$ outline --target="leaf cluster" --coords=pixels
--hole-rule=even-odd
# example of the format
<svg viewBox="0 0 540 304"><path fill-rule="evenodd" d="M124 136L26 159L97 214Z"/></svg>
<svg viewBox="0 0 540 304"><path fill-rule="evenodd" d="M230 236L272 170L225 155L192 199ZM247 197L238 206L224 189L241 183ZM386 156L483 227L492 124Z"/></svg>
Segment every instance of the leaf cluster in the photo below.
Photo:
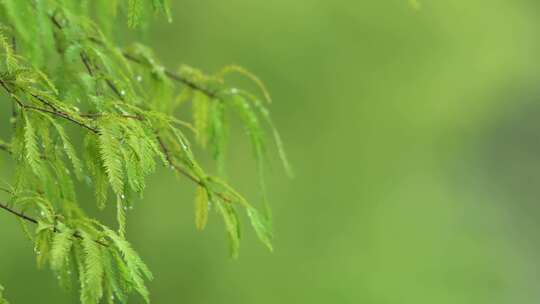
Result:
<svg viewBox="0 0 540 304"><path fill-rule="evenodd" d="M225 181L225 165L230 119L238 119L244 127L257 163L264 207L266 203L263 178L267 147L265 134L270 131L287 172L292 174L280 137L273 124L267 108L271 98L264 84L254 75L239 66L227 66L212 75L182 64L175 72L165 69L149 47L137 43L121 48L114 42L115 17L123 11L130 28L143 28L147 11L170 20L170 13L166 0L105 0L87 1L65 0L2 0L0 4L0 89L12 104L12 138L0 142L0 149L10 154L15 166L13 180L0 189L8 194L9 201L0 207L18 216L24 232L33 243L39 267L47 265L56 273L62 285L69 286L74 278L79 284L81 303L125 303L129 293L136 292L149 302L149 293L144 282L153 278L151 272L126 239L127 212L143 195L148 177L159 167L168 168L196 184L195 225L200 231L206 227L210 210L214 209L223 219L233 257L237 257L241 234L239 210L244 210L258 238L272 250L271 220L268 213L260 211ZM97 220L87 216L77 194L79 187L92 188L95 194L95 203L101 210L113 203L116 209L117 228L113 229ZM192 141L203 150L208 150L217 165L213 175L199 163L193 151ZM232 74L244 76L258 88L257 94L230 85L226 78ZM178 113L191 111L191 121L178 120ZM37 229L31 229L28 224L37 224Z"/></svg>

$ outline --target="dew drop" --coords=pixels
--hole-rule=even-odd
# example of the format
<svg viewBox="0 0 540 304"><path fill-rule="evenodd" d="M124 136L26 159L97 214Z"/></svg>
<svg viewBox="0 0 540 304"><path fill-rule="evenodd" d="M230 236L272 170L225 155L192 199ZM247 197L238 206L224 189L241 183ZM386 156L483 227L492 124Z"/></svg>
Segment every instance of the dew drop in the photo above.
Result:
<svg viewBox="0 0 540 304"><path fill-rule="evenodd" d="M142 82L142 76L138 75L137 77L136 75L136 81L138 82Z"/></svg>
<svg viewBox="0 0 540 304"><path fill-rule="evenodd" d="M125 94L126 94L124 90L121 90L120 93L120 95L125 96Z"/></svg>
<svg viewBox="0 0 540 304"><path fill-rule="evenodd" d="M238 89L234 88L233 88L230 90L232 94L238 94Z"/></svg>
<svg viewBox="0 0 540 304"><path fill-rule="evenodd" d="M125 195L123 194L122 193L120 197L122 200L125 199Z"/></svg>

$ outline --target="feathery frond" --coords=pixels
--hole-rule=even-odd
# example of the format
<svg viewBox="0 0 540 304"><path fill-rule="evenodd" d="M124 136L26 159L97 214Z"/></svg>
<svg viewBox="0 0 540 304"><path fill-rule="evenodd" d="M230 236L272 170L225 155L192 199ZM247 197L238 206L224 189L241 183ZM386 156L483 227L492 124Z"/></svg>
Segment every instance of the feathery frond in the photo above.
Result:
<svg viewBox="0 0 540 304"><path fill-rule="evenodd" d="M207 224L208 218L209 205L210 203L208 197L207 191L204 187L200 186L196 189L195 208L195 216L196 226L198 230L203 230Z"/></svg>
<svg viewBox="0 0 540 304"><path fill-rule="evenodd" d="M245 69L235 65L227 66L212 75L183 64L175 72L165 68L151 48L136 42L122 49L115 40L118 17L125 13L128 27L137 31L146 27L146 17L152 15L171 21L168 0L98 0L94 1L58 0L28 1L0 0L0 89L13 107L11 121L14 129L10 138L0 142L0 150L13 159L14 167L12 184L1 188L9 197L9 203L1 206L19 219L24 234L33 244L38 267L48 265L63 286L71 286L71 280L77 280L80 287L80 300L82 304L126 303L131 293L138 293L147 303L151 299L146 283L154 276L126 238L127 211L143 197L149 176L163 166L196 185L195 202L195 227L201 231L207 226L211 206L223 219L232 257L238 257L241 235L239 211L246 211L251 226L263 244L273 251L270 216L235 190L225 179L225 167L231 119L238 119L247 133L257 164L261 185L262 205L266 210L266 194L264 183L264 170L268 145L264 139L268 129L273 135L277 150L287 172L291 171L281 140L266 107L271 101L267 88L259 78ZM78 195L84 187L93 191L98 208L106 213L108 201L114 199L118 230L114 230L87 215ZM248 78L262 98L246 90L231 86L227 80L232 73ZM217 167L216 177L208 171L198 156L208 149ZM179 114L190 111L192 117L185 121L175 117ZM8 304L2 297L3 289L0 285L0 304Z"/></svg>

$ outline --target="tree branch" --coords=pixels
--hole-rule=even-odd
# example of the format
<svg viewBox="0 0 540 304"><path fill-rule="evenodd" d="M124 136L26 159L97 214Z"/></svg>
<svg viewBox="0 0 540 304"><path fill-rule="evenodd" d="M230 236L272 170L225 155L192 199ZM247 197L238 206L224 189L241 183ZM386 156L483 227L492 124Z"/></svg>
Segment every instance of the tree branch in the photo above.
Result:
<svg viewBox="0 0 540 304"><path fill-rule="evenodd" d="M171 79L184 84L193 89L201 92L211 98L218 98L217 93L201 86L190 80L182 76L170 71L165 69L164 74ZM131 61L140 65L147 65L143 61L136 57L126 52L123 52L123 56L127 59Z"/></svg>
<svg viewBox="0 0 540 304"><path fill-rule="evenodd" d="M11 154L11 151L8 144L2 143L0 145L0 150L7 152L9 154Z"/></svg>
<svg viewBox="0 0 540 304"><path fill-rule="evenodd" d="M87 129L96 134L99 134L99 130L86 124L83 122L79 121L65 113L58 110L51 110L33 106L23 103L17 95L13 94L4 81L0 78L0 84L9 95L21 108L26 109L47 113L60 117L76 124ZM50 105L50 107L55 108L47 102L46 104ZM43 101L42 98L38 100Z"/></svg>
<svg viewBox="0 0 540 304"><path fill-rule="evenodd" d="M14 209L10 207L6 203L0 202L0 208L6 211L11 214L16 216L26 221L34 224L38 224L38 220ZM99 240L94 240L96 243L105 247L108 247L109 245ZM82 237L78 232L73 233L73 237L80 239L84 239L83 235ZM54 228L54 232L59 233L57 232L61 232L56 228Z"/></svg>
<svg viewBox="0 0 540 304"><path fill-rule="evenodd" d="M185 170L174 162L170 154L169 150L165 144L162 138L158 135L156 135L156 137L165 156L165 157L174 170L183 175L195 183L201 186L205 186L203 182ZM219 192L214 193L224 201L228 203L232 203L232 200L223 193Z"/></svg>
<svg viewBox="0 0 540 304"><path fill-rule="evenodd" d="M51 104L37 96L31 95L52 109L50 110L36 107L22 103L16 95L12 94L6 85L0 79L0 83L21 108L29 109L43 112L55 115L63 118L89 130L95 134L99 134L99 130L87 125L82 122L78 121L67 114L58 110ZM216 92L203 87L184 77L168 70L164 70L164 74L171 79L188 86L193 89L201 92L211 98L220 99ZM175 170L200 186L204 186L204 183L196 177L192 175L174 162L166 146L161 137L157 135L158 141L168 161ZM95 73L88 57L84 52L80 53L81 60L90 76L94 77ZM126 52L122 52L123 56L127 59L139 65L147 65L142 60ZM106 79L106 83L115 94L123 101L124 97L120 92L116 86L110 80ZM64 26L52 15L49 17L53 23L59 30L63 30ZM221 192L214 193L226 202L231 203L231 199ZM98 113L94 114L93 113L80 115L83 117L99 117L104 114ZM144 117L132 115L122 115L123 117L144 120ZM90 40L102 45L105 43L95 38L89 37Z"/></svg>
<svg viewBox="0 0 540 304"><path fill-rule="evenodd" d="M138 115L120 114L113 114L113 115L124 118L139 120L141 121L144 120L144 117ZM83 113L79 115L82 117L96 119L94 118L98 118L101 117L105 115L108 115L109 113L106 114L102 113Z"/></svg>
<svg viewBox="0 0 540 304"><path fill-rule="evenodd" d="M22 108L27 109L38 111L55 115L65 119L78 125L89 130L90 131L96 134L99 134L99 130L73 118L67 114L66 113L49 110L29 105L24 104L20 104Z"/></svg>
<svg viewBox="0 0 540 304"><path fill-rule="evenodd" d="M35 219L22 213L23 212L19 212L9 207L7 204L0 202L0 208L3 209L12 214L29 222L36 224L38 224L38 221Z"/></svg>

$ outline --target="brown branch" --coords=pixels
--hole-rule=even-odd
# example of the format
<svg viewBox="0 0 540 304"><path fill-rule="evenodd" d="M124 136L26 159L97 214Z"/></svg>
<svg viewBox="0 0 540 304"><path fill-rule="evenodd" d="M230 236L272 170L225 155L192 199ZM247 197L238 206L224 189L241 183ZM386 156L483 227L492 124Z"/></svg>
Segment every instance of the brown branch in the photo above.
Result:
<svg viewBox="0 0 540 304"><path fill-rule="evenodd" d="M82 117L95 119L96 118L102 117L106 115L112 115L117 116L122 118L133 119L142 121L146 119L145 118L141 116L137 115L122 114L110 113L81 113L83 114L78 114Z"/></svg>
<svg viewBox="0 0 540 304"><path fill-rule="evenodd" d="M184 170L173 161L169 150L166 146L161 136L157 135L156 137L164 154L166 159L173 168L177 171L185 176L189 179L198 184L202 186L203 184L200 180Z"/></svg>
<svg viewBox="0 0 540 304"><path fill-rule="evenodd" d="M205 185L202 181L185 170L174 162L170 154L170 152L160 135L156 135L156 137L164 154L166 159L172 167L174 170L183 175L195 183L199 185L204 187ZM232 203L232 200L223 193L221 192L216 192L214 193L224 201L228 203Z"/></svg>
<svg viewBox="0 0 540 304"><path fill-rule="evenodd" d="M7 204L0 202L0 208L3 209L12 214L29 222L36 224L38 224L38 221L35 219L22 213L23 212L19 212L9 207Z"/></svg>
<svg viewBox="0 0 540 304"><path fill-rule="evenodd" d="M94 72L92 68L91 64L87 55L83 52L81 52L80 55L81 61L82 61L90 76L94 77Z"/></svg>
<svg viewBox="0 0 540 304"><path fill-rule="evenodd" d="M63 27L58 20L57 21L54 15L51 15L50 18L54 25L59 29L63 29Z"/></svg>
<svg viewBox="0 0 540 304"><path fill-rule="evenodd" d="M4 151L9 154L11 154L11 152L10 148L8 144L0 144L0 150Z"/></svg>
<svg viewBox="0 0 540 304"><path fill-rule="evenodd" d="M187 78L175 73L168 70L164 70L164 74L171 79L184 84L193 89L201 92L211 98L219 98L216 92L203 87L188 79ZM126 52L123 52L123 56L127 59L131 61L140 65L146 65L146 63L140 59Z"/></svg>
<svg viewBox="0 0 540 304"><path fill-rule="evenodd" d="M84 123L77 120L65 113L41 108L29 105L24 104L20 104L22 108L51 114L58 116L76 124L82 127L87 129L92 132L96 134L99 134L99 130Z"/></svg>
<svg viewBox="0 0 540 304"><path fill-rule="evenodd" d="M42 97L38 95L31 93L29 93L32 97L39 101L43 104L51 108L51 110L59 112L57 108L53 104Z"/></svg>
<svg viewBox="0 0 540 304"><path fill-rule="evenodd" d="M120 99L120 100L124 100L124 95L123 97L121 90L120 92L111 80L106 78L105 81L109 87Z"/></svg>
<svg viewBox="0 0 540 304"><path fill-rule="evenodd" d="M34 224L38 224L38 220L14 209L9 207L7 203L0 202L0 208L26 221ZM99 240L94 240L96 243L105 247L108 247L109 245ZM80 239L84 239L83 235L82 237L78 232L73 233L73 237ZM54 231L55 232L60 232L55 226Z"/></svg>
<svg viewBox="0 0 540 304"><path fill-rule="evenodd" d="M164 70L164 74L171 79L184 84L193 89L199 91L203 93L209 97L218 99L217 93L201 86L190 80L182 76L168 70ZM123 52L123 56L127 59L131 61L140 65L146 65L143 61L136 57L126 52ZM81 58L88 71L91 76L93 76L93 72L90 64L87 57L84 53L81 53ZM107 84L115 93L118 96L123 100L123 97L118 90L110 80L106 79ZM59 30L63 30L63 25L56 19L54 15L51 15L50 18L53 23ZM89 40L104 47L105 43L100 40L94 37L88 37Z"/></svg>
<svg viewBox="0 0 540 304"><path fill-rule="evenodd" d="M6 84L1 78L0 80L0 84L9 95L21 108L26 109L47 113L63 118L78 125L87 129L96 134L99 134L99 130L86 124L83 122L79 121L65 113L57 110L51 110L38 107L26 104L22 102L20 98L11 91Z"/></svg>

